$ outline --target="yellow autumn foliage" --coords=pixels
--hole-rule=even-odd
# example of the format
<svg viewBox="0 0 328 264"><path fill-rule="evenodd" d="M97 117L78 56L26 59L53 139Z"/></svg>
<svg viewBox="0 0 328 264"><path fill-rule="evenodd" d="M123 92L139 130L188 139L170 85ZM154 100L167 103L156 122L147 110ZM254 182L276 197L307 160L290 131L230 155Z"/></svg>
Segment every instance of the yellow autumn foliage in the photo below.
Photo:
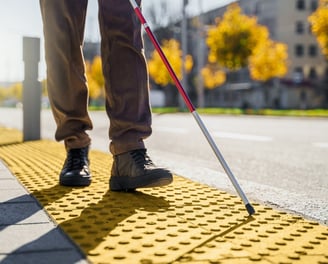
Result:
<svg viewBox="0 0 328 264"><path fill-rule="evenodd" d="M287 62L288 56L287 49L287 45L282 43L271 41L273 40L267 40L256 47L254 54L250 57L249 62L249 66L251 77L255 80L262 81L266 81L274 77L283 77L287 72Z"/></svg>
<svg viewBox="0 0 328 264"><path fill-rule="evenodd" d="M162 50L179 80L181 80L182 76L182 52L179 42L174 39L164 40L162 44ZM169 73L156 50L154 50L151 55L151 57L148 61L148 65L149 73L150 77L154 80L154 82L160 85L165 86L170 83L174 83ZM184 65L185 70L188 74L190 72L193 66L193 60L191 55L186 55Z"/></svg>
<svg viewBox="0 0 328 264"><path fill-rule="evenodd" d="M7 99L14 98L20 101L22 100L23 88L23 83L21 82L16 82L18 83L13 83L10 87L4 88L0 87L0 101Z"/></svg>
<svg viewBox="0 0 328 264"><path fill-rule="evenodd" d="M268 39L269 33L266 27L257 24L257 19L254 17L250 17L243 14L241 9L237 3L229 5L222 19L218 21L217 25L209 29L208 33L207 42L209 49L209 54L208 59L210 63L217 63L222 66L231 70L237 70L248 65L248 59L253 53L256 46L260 43Z"/></svg>
<svg viewBox="0 0 328 264"><path fill-rule="evenodd" d="M269 32L267 28L257 23L257 18L248 16L243 13L240 7L236 2L228 7L222 19L218 21L217 25L210 29L208 33L207 42L209 49L208 59L210 63L215 63L230 70L237 70L244 67L249 67L251 76L254 80L265 81L275 77L283 77L287 72L287 61L288 57L287 48L285 44L272 41L269 37Z"/></svg>
<svg viewBox="0 0 328 264"><path fill-rule="evenodd" d="M310 15L308 19L311 25L311 29L313 34L315 35L324 55L328 60L328 0L320 0L318 9Z"/></svg>
<svg viewBox="0 0 328 264"><path fill-rule="evenodd" d="M223 84L226 80L226 76L225 72L219 69L218 69L217 65L213 64L208 64L201 70L201 74L203 78L204 82L204 86L209 89L213 89Z"/></svg>
<svg viewBox="0 0 328 264"><path fill-rule="evenodd" d="M102 64L100 56L96 56L93 60L92 62L86 61L86 72L88 83L89 90L89 94L91 99L96 99L103 95L104 93L104 78L102 70Z"/></svg>
<svg viewBox="0 0 328 264"><path fill-rule="evenodd" d="M10 87L11 94L16 98L19 100L23 99L22 98L23 92L23 84L22 82L18 82L14 84Z"/></svg>

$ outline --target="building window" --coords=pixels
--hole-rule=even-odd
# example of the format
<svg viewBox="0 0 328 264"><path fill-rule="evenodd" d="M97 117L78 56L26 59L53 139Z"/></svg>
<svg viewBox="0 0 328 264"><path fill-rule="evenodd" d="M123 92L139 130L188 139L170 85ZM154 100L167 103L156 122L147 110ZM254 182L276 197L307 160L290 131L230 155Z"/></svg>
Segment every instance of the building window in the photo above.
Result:
<svg viewBox="0 0 328 264"><path fill-rule="evenodd" d="M312 31L312 25L310 23L308 26L308 33L312 35L313 34Z"/></svg>
<svg viewBox="0 0 328 264"><path fill-rule="evenodd" d="M301 10L305 10L305 0L297 0L296 3L296 9Z"/></svg>
<svg viewBox="0 0 328 264"><path fill-rule="evenodd" d="M303 34L304 32L304 23L301 21L297 21L296 24L296 28L295 30L297 34Z"/></svg>
<svg viewBox="0 0 328 264"><path fill-rule="evenodd" d="M255 15L260 15L261 11L261 4L257 2L255 5Z"/></svg>
<svg viewBox="0 0 328 264"><path fill-rule="evenodd" d="M317 77L317 73L315 67L311 67L309 73L309 78L312 79L316 79Z"/></svg>
<svg viewBox="0 0 328 264"><path fill-rule="evenodd" d="M317 55L317 46L312 44L312 45L309 46L308 52L310 57L316 57Z"/></svg>
<svg viewBox="0 0 328 264"><path fill-rule="evenodd" d="M301 83L303 80L304 73L303 72L303 68L301 67L295 67L294 69L293 76L293 78L292 76L294 82L297 83Z"/></svg>
<svg viewBox="0 0 328 264"><path fill-rule="evenodd" d="M318 1L316 0L312 0L311 3L311 7L310 5L311 11L315 11L317 9L318 5Z"/></svg>
<svg viewBox="0 0 328 264"><path fill-rule="evenodd" d="M299 73L303 75L303 67L299 66L297 67L295 67L294 70L295 73Z"/></svg>
<svg viewBox="0 0 328 264"><path fill-rule="evenodd" d="M296 44L295 47L295 55L298 57L302 57L304 54L304 49L303 45L299 44Z"/></svg>

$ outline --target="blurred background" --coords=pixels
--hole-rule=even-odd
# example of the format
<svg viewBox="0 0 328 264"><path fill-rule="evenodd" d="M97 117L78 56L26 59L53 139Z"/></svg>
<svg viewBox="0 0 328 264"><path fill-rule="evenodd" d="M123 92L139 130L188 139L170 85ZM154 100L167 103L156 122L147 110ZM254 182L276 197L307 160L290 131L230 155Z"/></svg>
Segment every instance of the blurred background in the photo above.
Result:
<svg viewBox="0 0 328 264"><path fill-rule="evenodd" d="M221 108L259 111L263 109L321 109L328 108L328 66L327 62L328 52L328 13L327 0L245 0L241 1L185 0L165 0L151 1L143 0L143 12L165 53L195 106L199 108ZM43 46L42 25L38 0L0 0L0 106L13 107L20 107L22 99L22 82L24 78L24 66L22 58L22 36L37 37L41 39L41 60L39 66L39 80L42 84L42 107L49 107L46 88L46 75ZM100 40L97 15L98 7L96 0L89 0L89 5L85 33L84 52L90 91L90 107L101 109L104 105L104 82L101 71L100 48ZM174 85L147 36L144 36L145 52L149 67L150 79L151 99L153 107L168 107L183 111L184 106Z"/></svg>
<svg viewBox="0 0 328 264"><path fill-rule="evenodd" d="M327 223L328 215L327 207L328 195L327 189L328 111L328 0L246 0L236 1L206 0L143 0L143 12L152 30L161 44L163 50L191 99L223 152L228 163L241 181L242 186L251 198L303 214ZM42 24L39 7L39 0L0 0L0 125L21 129L29 125L39 133L37 116L27 106L37 108L38 98L31 92L36 90L42 94L41 128L42 138L53 138L56 127L49 108L46 85L46 70L44 58ZM146 140L155 162L171 169L179 175L183 175L195 180L230 192L234 192L214 156L209 155L210 149L191 116L182 112L187 111L176 88L148 37L144 35L145 56L148 62L151 100L154 114L153 123L153 136ZM89 110L104 110L104 83L100 55L100 40L97 15L98 9L97 0L89 0L89 5L85 30L85 40L83 48L90 94ZM24 92L26 99L22 110L24 72L23 53L23 36L41 38L41 58L39 64L38 81L31 84ZM95 129L90 134L93 140L93 148L107 152L108 119L105 111L90 111ZM156 113L177 113L173 115L156 114Z"/></svg>

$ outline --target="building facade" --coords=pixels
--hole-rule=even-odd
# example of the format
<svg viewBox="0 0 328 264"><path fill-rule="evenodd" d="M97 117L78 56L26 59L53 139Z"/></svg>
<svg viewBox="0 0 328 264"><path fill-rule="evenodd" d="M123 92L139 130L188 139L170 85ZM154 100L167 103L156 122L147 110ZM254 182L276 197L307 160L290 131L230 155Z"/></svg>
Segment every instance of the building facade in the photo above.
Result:
<svg viewBox="0 0 328 264"><path fill-rule="evenodd" d="M317 43L316 39L312 34L308 18L316 9L318 5L318 0L242 0L236 1L247 16L256 16L259 24L266 26L270 33L270 38L276 41L285 43L288 48L288 73L281 79L277 79L265 84L252 81L249 76L247 68L235 73L230 73L229 82L215 90L210 92L205 90L206 97L205 101L207 106L265 108L310 108L325 107L328 101L328 88L322 85L324 80L327 76L328 70L327 63ZM225 6L203 14L203 21L204 25L214 24L217 17L222 17L227 7ZM191 45L192 53L197 55L197 50ZM192 43L197 42L194 36ZM202 63L199 59L196 63Z"/></svg>
<svg viewBox="0 0 328 264"><path fill-rule="evenodd" d="M241 0L237 2L247 16L257 16L258 23L267 27L273 40L285 43L288 47L288 73L281 79L275 79L265 84L251 80L247 67L237 72L228 72L228 82L217 89L211 90L204 89L200 79L200 71L207 62L207 55L206 34L207 26L216 24L216 18L221 18L227 9L225 6L203 13L200 18L194 17L188 19L188 34L187 53L192 55L194 60L194 66L185 87L194 104L199 107L283 108L309 108L328 107L328 90L323 81L328 79L328 71L327 62L322 54L315 37L312 35L308 18L316 9L318 5L318 0ZM159 40L174 38L180 40L181 32L181 21L178 21L163 28L156 29L155 34ZM151 83L153 90L165 92L165 105L174 106L178 104L179 95L174 87L157 87L155 83ZM100 47L98 43L85 43L84 50L86 59L90 59L99 54ZM154 47L148 37L144 36L146 53L148 59Z"/></svg>
<svg viewBox="0 0 328 264"><path fill-rule="evenodd" d="M241 0L239 3L245 14L257 16L259 23L266 26L270 32L270 36L273 40L285 43L288 47L288 56L289 60L288 71L286 78L296 82L300 82L304 80L315 80L323 78L326 72L327 65L324 57L321 52L316 40L312 33L308 18L316 9L318 5L318 0Z"/></svg>

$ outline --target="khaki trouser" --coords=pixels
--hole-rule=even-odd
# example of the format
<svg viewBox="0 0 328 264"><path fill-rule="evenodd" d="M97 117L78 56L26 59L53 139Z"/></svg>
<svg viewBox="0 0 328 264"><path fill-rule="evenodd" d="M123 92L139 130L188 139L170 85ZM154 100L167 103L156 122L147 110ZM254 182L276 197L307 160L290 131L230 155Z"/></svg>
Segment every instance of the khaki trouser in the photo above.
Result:
<svg viewBox="0 0 328 264"><path fill-rule="evenodd" d="M103 71L105 79L106 101L106 111L110 120L109 137L111 139L110 150L114 155L126 152L135 149L144 148L143 140L151 134L151 115L149 101L148 78L147 68L143 51L143 44L141 34L141 27L128 0L98 0L99 10L99 22L101 37L101 54L103 65ZM84 147L90 144L91 140L85 130L92 130L92 123L87 112L88 100L88 89L85 71L85 66L82 51L87 4L87 0L40 0L44 31L48 90L49 97L57 127L55 135L56 141L64 140L67 149Z"/></svg>

